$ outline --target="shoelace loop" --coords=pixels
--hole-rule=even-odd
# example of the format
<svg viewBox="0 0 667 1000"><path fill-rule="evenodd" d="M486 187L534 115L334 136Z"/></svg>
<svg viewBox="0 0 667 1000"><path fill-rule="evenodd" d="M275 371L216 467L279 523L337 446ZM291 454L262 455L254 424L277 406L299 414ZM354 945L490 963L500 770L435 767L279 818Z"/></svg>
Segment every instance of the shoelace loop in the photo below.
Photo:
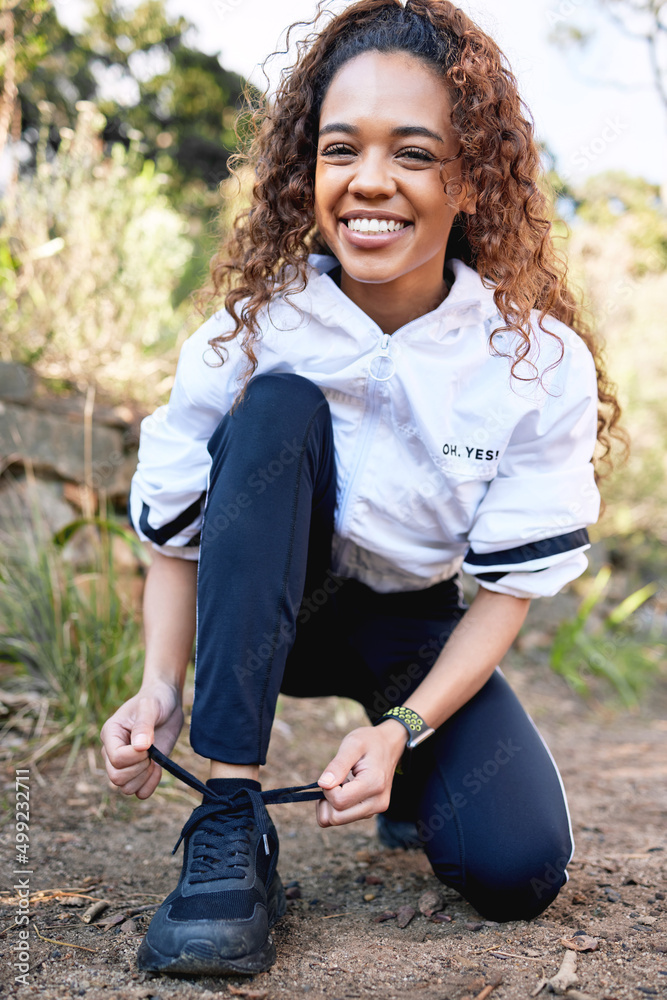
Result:
<svg viewBox="0 0 667 1000"><path fill-rule="evenodd" d="M324 798L324 793L316 782L303 786L294 786L258 791L247 787L228 794L219 794L165 755L152 744L148 750L149 757L175 777L202 793L205 801L193 813L184 826L171 854L175 854L182 840L212 814L220 811L222 805L227 808L245 794L249 797L256 825L263 842L266 856L270 854L268 816L265 805L318 800Z"/></svg>

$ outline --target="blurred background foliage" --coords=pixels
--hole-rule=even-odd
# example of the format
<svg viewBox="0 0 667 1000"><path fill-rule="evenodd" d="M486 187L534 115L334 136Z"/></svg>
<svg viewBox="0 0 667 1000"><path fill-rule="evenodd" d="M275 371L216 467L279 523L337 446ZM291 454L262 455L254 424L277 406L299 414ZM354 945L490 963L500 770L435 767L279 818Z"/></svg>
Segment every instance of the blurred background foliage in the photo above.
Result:
<svg viewBox="0 0 667 1000"><path fill-rule="evenodd" d="M147 412L168 399L181 343L201 321L189 297L203 283L213 248L245 201L251 178L244 174L241 189L228 174L228 157L245 141L242 97L245 81L196 49L188 20L168 17L163 0L143 0L133 7L110 0L90 0L83 30L75 33L61 25L49 0L0 0L0 308L4 316L0 360L23 362L56 385L99 390L111 403L135 402ZM617 384L633 449L604 486L608 512L593 530L592 571L576 582L552 632L551 665L583 694L597 678L605 677L629 705L664 665L667 600L664 553L667 536L667 355L664 349L664 314L667 297L667 214L658 187L637 176L607 172L576 184L562 176L547 147L543 157L554 200L554 229L593 321L607 345L607 364ZM100 723L117 704L120 681L118 664L139 662L141 635L130 612L112 599L113 577L107 572L105 596L92 607L89 594L77 597L75 576L62 565L59 547L36 542L12 551L12 571L0 576L0 602L14 622L10 645L20 662L21 607L26 633L34 625L16 585L21 557L31 569L25 575L42 605L58 611L44 619L53 653L40 658L55 696L69 669L84 670L81 649L89 649L96 629L107 636L115 673L107 684L96 661L95 713ZM59 713L80 734L92 725L88 707L77 704ZM95 580L108 565L108 534L101 525ZM58 640L62 616L78 622L75 643ZM23 666L34 674L36 657L33 650ZM108 513L122 522L123 510Z"/></svg>

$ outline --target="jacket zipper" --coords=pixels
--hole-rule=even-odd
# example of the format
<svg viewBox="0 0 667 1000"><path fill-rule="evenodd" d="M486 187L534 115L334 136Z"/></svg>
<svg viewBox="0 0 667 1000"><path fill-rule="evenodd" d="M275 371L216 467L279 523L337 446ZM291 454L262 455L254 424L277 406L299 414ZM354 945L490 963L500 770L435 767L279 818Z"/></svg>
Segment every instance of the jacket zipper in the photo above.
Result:
<svg viewBox="0 0 667 1000"><path fill-rule="evenodd" d="M376 405L377 386L379 380L372 375L370 367L376 357L390 357L388 347L390 338L390 334L383 334L380 343L380 353L372 356L369 366L369 378L372 382L367 405L362 418L367 423L361 434L353 459L352 469L347 481L346 490L339 516L339 535L344 538L345 532L345 523L349 506L359 474L368 451L369 445L379 414L379 409Z"/></svg>

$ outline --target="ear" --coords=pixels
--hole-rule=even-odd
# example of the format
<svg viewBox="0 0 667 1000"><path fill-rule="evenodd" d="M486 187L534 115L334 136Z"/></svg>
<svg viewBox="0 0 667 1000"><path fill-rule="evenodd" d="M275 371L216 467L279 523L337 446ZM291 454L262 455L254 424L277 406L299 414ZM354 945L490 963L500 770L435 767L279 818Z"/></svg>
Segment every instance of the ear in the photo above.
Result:
<svg viewBox="0 0 667 1000"><path fill-rule="evenodd" d="M472 215L476 214L477 194L465 185L459 200L459 211Z"/></svg>

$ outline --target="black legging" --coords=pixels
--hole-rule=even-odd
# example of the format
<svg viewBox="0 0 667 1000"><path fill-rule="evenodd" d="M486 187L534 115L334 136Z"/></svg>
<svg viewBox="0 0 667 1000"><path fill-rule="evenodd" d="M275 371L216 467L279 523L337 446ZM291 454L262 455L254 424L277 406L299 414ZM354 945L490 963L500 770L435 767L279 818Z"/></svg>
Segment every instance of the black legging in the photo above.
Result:
<svg viewBox="0 0 667 1000"><path fill-rule="evenodd" d="M278 373L253 377L240 406L222 419L208 443L212 466L202 533L198 580L195 691L190 737L193 749L203 757L238 764L265 763L278 692L299 696L340 695L361 701L371 719L404 700L425 676L464 610L456 578L421 591L381 594L356 581L334 576L330 567L336 487L333 433L328 403L318 387L299 375ZM484 687L411 754L409 771L395 778L387 818L415 821L436 877L459 892L490 920L527 919L545 910L565 882L573 847L567 806L560 776L548 748L498 669Z"/></svg>

